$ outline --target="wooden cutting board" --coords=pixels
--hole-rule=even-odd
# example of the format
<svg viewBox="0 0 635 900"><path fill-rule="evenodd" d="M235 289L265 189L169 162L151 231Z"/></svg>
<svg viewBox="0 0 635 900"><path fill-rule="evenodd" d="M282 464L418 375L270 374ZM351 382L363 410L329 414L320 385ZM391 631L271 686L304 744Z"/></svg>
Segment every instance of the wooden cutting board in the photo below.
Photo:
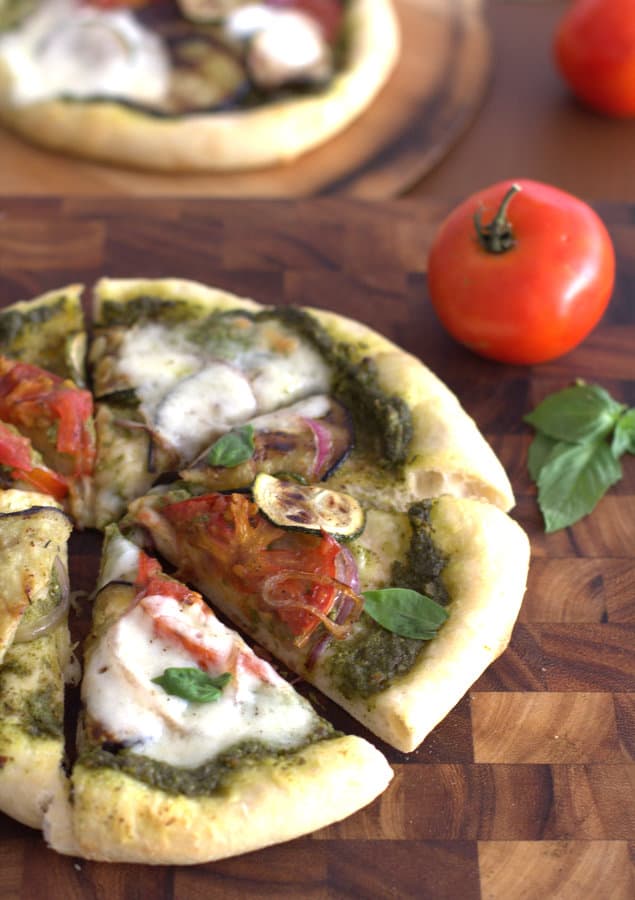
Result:
<svg viewBox="0 0 635 900"><path fill-rule="evenodd" d="M635 458L624 458L624 476L591 516L565 531L545 536L525 465L530 433L521 418L545 394L581 377L604 386L622 401L635 406L635 207L612 205L599 207L617 246L620 278L605 320L578 350L555 362L537 367L507 367L480 359L454 344L437 324L426 295L425 253L444 208L425 203L373 205L340 198L314 201L176 201L7 200L0 205L0 290L5 303L78 279L90 284L97 276L183 276L206 281L269 303L301 303L330 308L365 321L423 359L453 388L500 455L511 476L518 500L515 515L531 536L533 556L527 595L510 647L416 752L406 755L381 745L395 769L395 781L373 805L344 821L296 841L226 861L189 868L100 864L61 857L46 849L39 835L0 815L0 897L57 900L147 898L378 898L459 900L633 900L635 883L629 855L635 846ZM73 587L92 588L100 538L89 532L73 537ZM320 709L343 729L368 736L362 727L318 697Z"/></svg>
<svg viewBox="0 0 635 900"><path fill-rule="evenodd" d="M406 190L433 167L468 126L479 109L488 81L490 66L490 38L481 13L482 0L395 0L402 31L403 50L394 74L372 107L341 135L291 164L250 173L195 175L162 175L90 163L38 149L0 128L0 195L92 196L103 195L162 196L304 196L320 193L344 192L365 197L390 198Z"/></svg>

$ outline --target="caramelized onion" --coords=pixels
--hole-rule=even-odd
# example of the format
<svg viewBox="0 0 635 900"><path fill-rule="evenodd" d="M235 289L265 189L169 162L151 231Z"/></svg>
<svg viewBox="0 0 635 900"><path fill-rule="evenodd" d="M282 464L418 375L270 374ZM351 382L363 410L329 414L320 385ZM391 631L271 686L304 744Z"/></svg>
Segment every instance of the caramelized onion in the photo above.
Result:
<svg viewBox="0 0 635 900"><path fill-rule="evenodd" d="M323 468L329 468L325 464L329 459L332 452L333 446L332 438L329 429L315 418L303 417L304 422L309 426L315 438L316 452L311 477L316 477L321 472Z"/></svg>
<svg viewBox="0 0 635 900"><path fill-rule="evenodd" d="M22 621L15 632L14 643L26 643L34 640L53 630L67 615L70 604L70 585L67 570L60 557L56 556L53 563L53 571L56 575L60 590L60 598L55 607L34 621L26 623Z"/></svg>
<svg viewBox="0 0 635 900"><path fill-rule="evenodd" d="M336 558L335 563L335 576L337 580L348 586L357 594L359 593L360 585L358 567L354 557L350 550L346 546L341 546L340 552Z"/></svg>
<svg viewBox="0 0 635 900"><path fill-rule="evenodd" d="M263 603L272 609L293 609L306 611L317 618L327 630L331 636L341 640L348 636L353 624L361 613L363 606L363 599L355 593L349 585L345 584L330 576L315 573L290 570L284 570L267 578L263 584L262 597ZM344 595L337 616L333 619L310 604L291 597L276 597L272 594L283 582L292 579L303 579L315 585L335 587L340 595ZM305 644L310 635L306 634L297 638L294 642L299 648ZM347 616L340 618L339 612L347 599Z"/></svg>

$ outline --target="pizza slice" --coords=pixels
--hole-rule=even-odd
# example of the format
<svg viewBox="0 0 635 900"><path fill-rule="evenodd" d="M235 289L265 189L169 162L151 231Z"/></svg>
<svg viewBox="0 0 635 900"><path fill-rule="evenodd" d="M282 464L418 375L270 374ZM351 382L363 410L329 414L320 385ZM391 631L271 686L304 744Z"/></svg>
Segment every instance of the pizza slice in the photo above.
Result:
<svg viewBox="0 0 635 900"><path fill-rule="evenodd" d="M101 160L165 171L245 170L288 162L339 133L370 105L391 74L399 52L399 29L391 0L324 0L308 3L303 0L231 0L185 0L181 3L137 0L42 0L38 3L19 0L0 10L0 119L24 137L47 147Z"/></svg>
<svg viewBox="0 0 635 900"><path fill-rule="evenodd" d="M70 520L50 496L18 490L0 491L0 569L3 573L0 594L0 810L35 829L41 827L43 814L53 797L64 789L63 759L64 755L64 681L75 675L68 627L69 590L67 566L67 543L71 530Z"/></svg>
<svg viewBox="0 0 635 900"><path fill-rule="evenodd" d="M92 395L85 388L85 366L86 334L81 303L81 286L73 285L31 300L14 304L0 310L0 483L4 486L26 486L46 493L62 502L80 526L92 524L92 475L95 456Z"/></svg>
<svg viewBox="0 0 635 900"><path fill-rule="evenodd" d="M138 542L148 541L177 569L179 576L202 591L212 604L294 671L319 688L388 743L403 751L412 751L461 698L482 672L507 647L525 589L530 548L524 531L500 509L480 501L446 496L414 504L405 512L363 507L355 498L321 485L303 485L264 474L258 476L251 492L197 494L190 484L158 489L132 503L124 525Z"/></svg>
<svg viewBox="0 0 635 900"><path fill-rule="evenodd" d="M86 649L82 690L83 708L77 760L72 770L69 796L50 805L44 831L53 849L92 859L128 862L187 864L215 860L293 838L345 817L373 800L387 786L392 774L383 756L362 738L337 734L279 674L218 620L199 595L162 573L158 564L111 526L107 531L92 629Z"/></svg>
<svg viewBox="0 0 635 900"><path fill-rule="evenodd" d="M99 450L96 475L97 523L117 521L128 501L146 491L158 479L181 470L184 478L212 487L218 473L208 471L218 465L207 452L223 435L246 426L256 434L253 458L242 471L222 480L226 487L240 487L261 472L293 471L310 480L328 479L328 484L378 507L406 509L412 501L445 493L483 498L507 510L514 503L511 487L499 460L450 390L422 363L364 325L324 311L285 307L265 307L222 291L185 281L102 280L96 287L94 310L95 334L90 355L97 406L96 423ZM294 433L294 452L285 463L274 439L257 437L264 433Z"/></svg>

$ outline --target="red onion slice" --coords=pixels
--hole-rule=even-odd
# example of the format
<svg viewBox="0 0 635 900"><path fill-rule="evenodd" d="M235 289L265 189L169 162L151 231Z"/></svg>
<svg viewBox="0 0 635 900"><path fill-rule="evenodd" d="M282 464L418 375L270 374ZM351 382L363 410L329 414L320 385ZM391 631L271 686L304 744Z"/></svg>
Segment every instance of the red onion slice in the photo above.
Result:
<svg viewBox="0 0 635 900"><path fill-rule="evenodd" d="M355 558L349 549L345 546L341 546L340 552L335 560L335 578L342 583L349 586L355 593L359 593L360 588L360 584L358 568Z"/></svg>
<svg viewBox="0 0 635 900"><path fill-rule="evenodd" d="M37 639L55 628L64 618L68 612L70 604L70 584L67 570L60 557L56 556L53 563L53 571L57 577L60 590L60 599L54 608L33 622L26 623L22 621L15 632L14 643L26 643Z"/></svg>
<svg viewBox="0 0 635 900"><path fill-rule="evenodd" d="M333 448L332 436L328 428L319 421L315 419L307 417L303 417L303 421L309 426L315 438L316 446L316 453L312 471L310 477L315 478L328 467Z"/></svg>

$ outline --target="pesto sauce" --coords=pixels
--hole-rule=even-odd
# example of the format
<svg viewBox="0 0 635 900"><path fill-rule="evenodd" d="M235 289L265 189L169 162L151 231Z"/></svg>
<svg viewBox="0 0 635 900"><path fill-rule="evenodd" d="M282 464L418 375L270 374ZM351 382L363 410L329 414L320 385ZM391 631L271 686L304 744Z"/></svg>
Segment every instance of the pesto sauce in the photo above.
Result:
<svg viewBox="0 0 635 900"><path fill-rule="evenodd" d="M50 614L59 606L62 598L61 586L59 580L55 567L53 567L49 578L49 587L46 596L40 598L35 602L31 602L25 611L21 620L21 624L27 627L37 622L37 620Z"/></svg>
<svg viewBox="0 0 635 900"><path fill-rule="evenodd" d="M329 673L333 682L345 697L350 699L357 696L366 697L379 693L388 688L397 676L406 674L413 666L425 642L421 640L399 636L385 629L363 612L360 622L360 628L352 638L336 644L329 660Z"/></svg>
<svg viewBox="0 0 635 900"><path fill-rule="evenodd" d="M10 309L0 313L0 346L9 347L26 331L39 328L43 324L56 316L66 303L66 297L62 296L53 304L43 304L26 310Z"/></svg>
<svg viewBox="0 0 635 900"><path fill-rule="evenodd" d="M168 793L193 797L211 795L223 790L226 781L241 768L265 765L272 767L284 765L285 761L311 744L339 736L329 724L320 719L320 723L307 741L291 750L276 750L259 741L245 741L229 749L215 758L193 768L178 767L134 753L131 749L103 746L90 749L81 756L79 762L87 768L98 769L105 768L114 769L132 777L143 783Z"/></svg>
<svg viewBox="0 0 635 900"><path fill-rule="evenodd" d="M156 320L173 324L182 322L195 317L194 307L186 300L145 295L141 295L126 303L107 300L103 302L101 309L100 325L107 326L130 326L140 321L147 320Z"/></svg>
<svg viewBox="0 0 635 900"><path fill-rule="evenodd" d="M28 734L34 737L52 737L57 738L63 736L63 705L52 686L41 691L29 695L26 700L23 714L24 727Z"/></svg>
<svg viewBox="0 0 635 900"><path fill-rule="evenodd" d="M411 410L399 396L387 394L380 386L376 364L371 357L358 358L359 354L352 345L334 340L311 314L297 307L275 307L257 312L245 310L222 310L207 316L200 316L197 309L185 300L142 295L127 303L104 301L101 316L103 325L128 325L147 319L169 323L192 323L186 334L188 339L218 353L221 359L229 359L254 342L252 329L243 327L245 320L255 325L274 319L312 345L333 371L332 394L353 414L358 436L373 449L374 455L391 467L396 468L406 461L413 430Z"/></svg>
<svg viewBox="0 0 635 900"><path fill-rule="evenodd" d="M356 631L351 638L332 644L332 652L329 659L329 671L333 682L346 698L369 697L388 688L396 678L410 672L427 641L398 635L384 628L369 616L363 613ZM392 568L391 586L417 590L444 606L449 602L449 595L440 577L446 562L434 545L430 527L430 503L413 503L408 512L412 534L405 561L396 561Z"/></svg>
<svg viewBox="0 0 635 900"><path fill-rule="evenodd" d="M400 397L388 394L380 387L376 365L373 359L366 357L354 361L352 345L335 341L319 323L306 311L296 307L282 307L259 314L263 316L275 317L313 344L333 370L333 395L352 412L358 432L368 441L379 440L377 454L391 466L396 467L404 463L406 459L413 429L410 409Z"/></svg>

